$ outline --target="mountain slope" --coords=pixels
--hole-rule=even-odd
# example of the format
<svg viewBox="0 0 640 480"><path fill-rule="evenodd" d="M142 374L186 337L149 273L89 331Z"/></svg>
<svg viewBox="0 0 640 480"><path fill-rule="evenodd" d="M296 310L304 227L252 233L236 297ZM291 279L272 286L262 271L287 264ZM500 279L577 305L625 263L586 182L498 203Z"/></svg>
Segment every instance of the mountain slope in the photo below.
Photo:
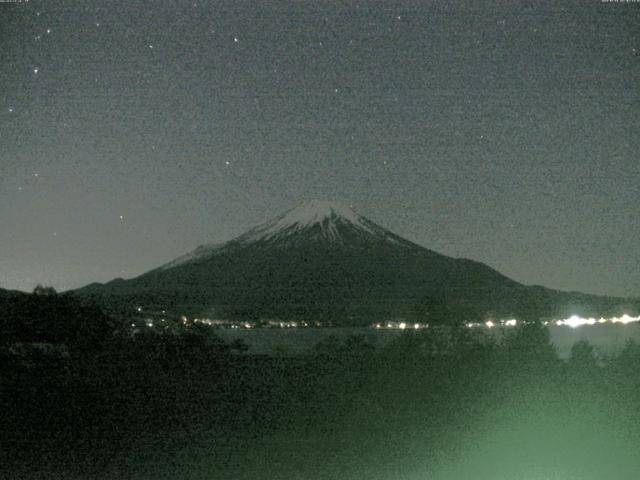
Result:
<svg viewBox="0 0 640 480"><path fill-rule="evenodd" d="M626 307L621 300L524 286L483 264L469 260L447 257L405 240L343 206L323 201L306 202L226 243L200 246L191 253L131 280L118 279L104 285L93 284L76 292L81 295L96 297L106 304L129 307L139 304L161 307L177 314L187 313L239 318L298 318L326 321L344 325L360 325L391 318L399 318L436 323L481 320L488 318L535 318L569 314L608 314Z"/></svg>

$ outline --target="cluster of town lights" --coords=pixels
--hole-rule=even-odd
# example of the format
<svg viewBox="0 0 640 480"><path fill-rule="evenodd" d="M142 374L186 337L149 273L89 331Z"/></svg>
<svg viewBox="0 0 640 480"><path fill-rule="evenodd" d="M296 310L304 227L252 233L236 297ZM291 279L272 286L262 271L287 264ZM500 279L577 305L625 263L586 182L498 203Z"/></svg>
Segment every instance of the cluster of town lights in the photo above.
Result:
<svg viewBox="0 0 640 480"><path fill-rule="evenodd" d="M561 326L567 326L574 328L585 325L591 325L611 323L615 324L619 323L624 325L635 322L640 322L640 316L635 317L625 314L619 317L615 317L607 318L601 317L597 319L592 317L586 318L576 315L563 319L542 322L546 326L550 325ZM466 326L470 328L484 326L491 328L498 326L516 326L518 322L514 319L509 320L503 320L499 322L496 322L489 320L483 323L468 323Z"/></svg>
<svg viewBox="0 0 640 480"><path fill-rule="evenodd" d="M428 327L428 324L414 323L400 322L394 321L390 321L385 323L374 323L372 326L377 329L398 329L402 330L409 329L415 329L415 330Z"/></svg>
<svg viewBox="0 0 640 480"><path fill-rule="evenodd" d="M489 328L493 328L498 326L515 327L518 323L516 319L508 319L506 320L502 320L498 321L488 320L483 323L473 322L468 323L465 325L469 328L483 327L482 326Z"/></svg>
<svg viewBox="0 0 640 480"><path fill-rule="evenodd" d="M598 318L591 317L587 318L574 315L567 318L542 322L546 326L567 326L573 328L585 325L608 324L625 324L640 322L640 316L631 316L626 313L621 316L606 318L602 317ZM260 326L253 322L203 319L195 317L191 322L183 315L180 319L184 326L192 322L206 325L219 327L251 329ZM423 323L410 323L402 321L388 321L383 323L375 323L371 326L377 329L398 329L402 330L411 329L416 330L426 328L430 325ZM515 327L519 322L515 319L505 319L501 320L488 320L482 323L478 322L465 323L467 328L485 327L490 329L497 327ZM270 320L263 323L265 327L289 328L310 327L309 323L302 321L290 321ZM149 317L145 322L147 327L153 327L154 323ZM318 322L314 322L316 327L325 326ZM142 312L142 307L136 307L137 312ZM159 321L165 322L165 318ZM167 313L162 309L163 314Z"/></svg>

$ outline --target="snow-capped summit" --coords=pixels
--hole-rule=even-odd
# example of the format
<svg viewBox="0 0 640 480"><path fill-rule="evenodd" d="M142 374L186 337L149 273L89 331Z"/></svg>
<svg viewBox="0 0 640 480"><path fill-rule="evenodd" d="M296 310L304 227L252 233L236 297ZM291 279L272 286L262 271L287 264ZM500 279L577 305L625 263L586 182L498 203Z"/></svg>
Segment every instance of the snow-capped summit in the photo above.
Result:
<svg viewBox="0 0 640 480"><path fill-rule="evenodd" d="M300 204L277 218L276 226L280 229L287 228L291 226L297 226L301 228L317 223L321 223L326 219L330 219L338 217L357 225L362 224L361 217L350 208L335 202L320 200L309 200Z"/></svg>
<svg viewBox="0 0 640 480"><path fill-rule="evenodd" d="M332 241L340 238L339 225L348 226L374 235L378 233L372 223L357 214L350 208L335 202L320 200L310 200L302 203L274 219L256 227L240 237L238 241L246 243L262 240L271 240L314 228L318 230L317 235Z"/></svg>
<svg viewBox="0 0 640 480"><path fill-rule="evenodd" d="M214 256L235 249L252 245L288 247L292 245L310 242L320 242L345 245L352 243L356 239L367 239L379 242L387 242L405 246L414 245L390 232L355 212L351 208L335 202L323 200L308 200L269 221L255 227L236 238L225 243L203 245L159 268L165 270Z"/></svg>

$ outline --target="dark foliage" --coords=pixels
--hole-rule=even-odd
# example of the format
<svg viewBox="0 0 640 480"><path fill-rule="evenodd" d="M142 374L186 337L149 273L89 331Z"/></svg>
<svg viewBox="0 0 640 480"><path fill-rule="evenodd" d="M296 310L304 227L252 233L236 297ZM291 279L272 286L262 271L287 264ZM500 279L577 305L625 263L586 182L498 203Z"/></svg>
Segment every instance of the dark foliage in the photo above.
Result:
<svg viewBox="0 0 640 480"><path fill-rule="evenodd" d="M50 478L167 478L387 478L420 467L433 478L515 478L520 452L510 443L497 445L513 454L490 466L491 472L506 472L503 477L484 474L480 467L456 476L437 477L437 467L471 459L473 451L496 440L491 435L519 427L539 465L570 465L550 454L561 446L582 478L601 478L608 473L595 468L599 453L590 453L594 459L580 457L585 439L606 442L620 433L627 440L638 439L640 384L636 373L640 360L640 349L633 343L610 362L594 362L594 350L587 344L577 343L568 362L558 360L544 327L526 324L498 341L466 329L434 329L407 333L380 350L360 335L342 340L328 336L310 356L272 357L241 354L242 346L231 348L206 329L188 328L163 332L143 331L133 336L116 336L98 355L64 358L2 370L0 436L4 440L0 463L3 472L46 472ZM625 456L619 464L629 468L640 466Z"/></svg>
<svg viewBox="0 0 640 480"><path fill-rule="evenodd" d="M63 344L74 350L97 350L112 336L116 329L116 323L98 307L92 304L84 304L74 296L67 294L57 294L53 288L38 286L32 294L16 293L0 296L0 339L4 344L27 343L42 343Z"/></svg>

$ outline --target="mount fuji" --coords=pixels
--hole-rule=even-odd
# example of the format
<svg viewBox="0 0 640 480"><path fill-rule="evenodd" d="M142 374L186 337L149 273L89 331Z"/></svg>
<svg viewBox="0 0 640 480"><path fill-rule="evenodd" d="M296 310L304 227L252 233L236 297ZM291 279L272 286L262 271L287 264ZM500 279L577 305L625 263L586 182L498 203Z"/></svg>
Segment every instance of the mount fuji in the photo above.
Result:
<svg viewBox="0 0 640 480"><path fill-rule="evenodd" d="M435 323L452 323L484 320L488 318L517 318L521 319L558 318L571 314L604 315L635 309L623 299L552 290L538 286L525 286L476 261L445 256L402 238L342 205L326 201L312 200L304 203L226 243L202 245L191 252L133 279L117 279L105 284L92 284L75 291L78 296L89 297L109 307L130 309L134 305L162 308L177 314L199 314L231 319L302 319L329 322L335 325L358 326L386 319L402 319Z"/></svg>
<svg viewBox="0 0 640 480"><path fill-rule="evenodd" d="M263 249L290 248L304 244L347 247L369 242L382 243L393 243L397 245L414 246L411 242L403 239L359 215L349 208L333 202L313 200L305 202L264 224L260 225L231 241L221 244L202 245L195 250L161 267L164 270L179 266L251 245Z"/></svg>

